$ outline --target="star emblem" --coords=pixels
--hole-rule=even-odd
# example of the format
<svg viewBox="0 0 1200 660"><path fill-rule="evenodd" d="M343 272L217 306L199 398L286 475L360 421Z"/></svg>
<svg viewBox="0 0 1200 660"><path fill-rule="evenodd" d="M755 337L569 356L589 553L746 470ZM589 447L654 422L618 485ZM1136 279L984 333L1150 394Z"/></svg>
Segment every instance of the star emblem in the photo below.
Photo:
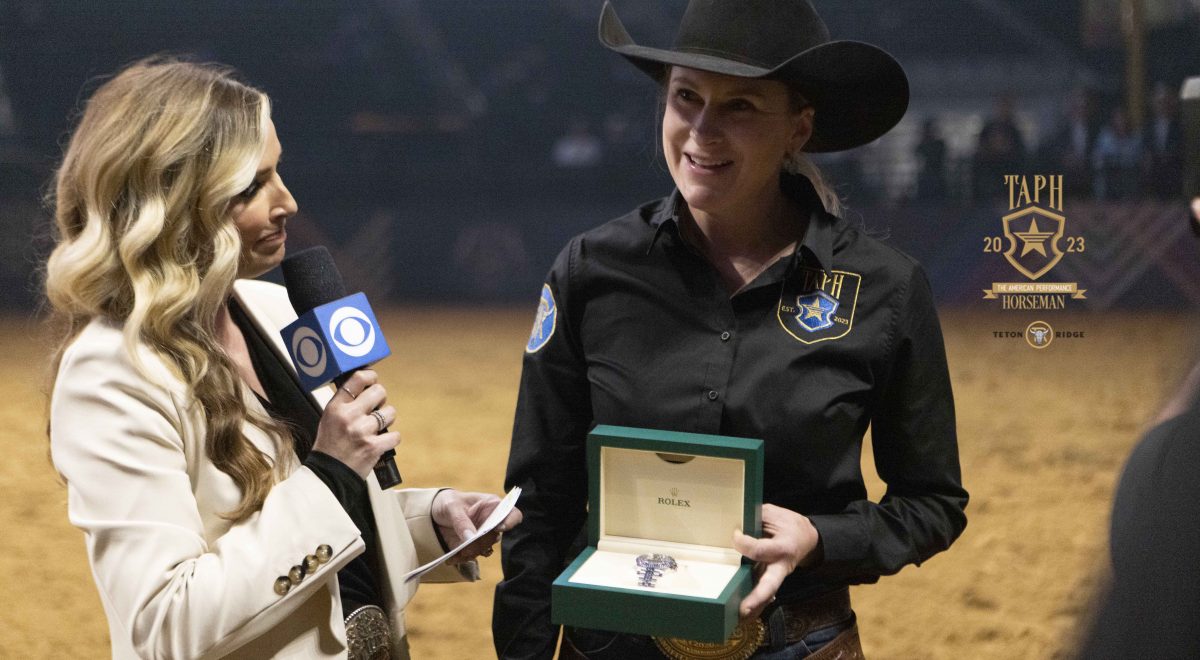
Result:
<svg viewBox="0 0 1200 660"><path fill-rule="evenodd" d="M1024 232L1013 232L1013 234L1023 242L1023 248L1019 256L1022 257L1031 252L1037 252L1043 256L1048 257L1045 247L1045 243L1047 239L1054 235L1055 232L1046 232L1040 231L1036 223L1036 218L1032 219L1028 230Z"/></svg>
<svg viewBox="0 0 1200 660"><path fill-rule="evenodd" d="M812 304L805 304L801 303L800 305L804 310L804 320L813 319L811 318L821 319L826 309L820 304L821 298L814 298Z"/></svg>
<svg viewBox="0 0 1200 660"><path fill-rule="evenodd" d="M818 291L807 295L797 296L796 303L799 312L792 317L808 332L813 332L827 328L833 325L832 316L840 306L838 301L822 291Z"/></svg>

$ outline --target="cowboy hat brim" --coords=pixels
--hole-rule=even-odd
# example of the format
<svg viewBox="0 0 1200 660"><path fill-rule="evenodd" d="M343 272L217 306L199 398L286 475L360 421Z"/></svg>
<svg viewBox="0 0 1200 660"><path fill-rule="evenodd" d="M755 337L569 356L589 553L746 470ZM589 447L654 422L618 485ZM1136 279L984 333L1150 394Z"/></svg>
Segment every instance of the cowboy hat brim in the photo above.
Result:
<svg viewBox="0 0 1200 660"><path fill-rule="evenodd" d="M636 44L625 29L611 4L607 1L602 10L599 27L599 39L604 46L623 56L661 84L668 66L678 66L738 77L780 80L797 89L815 108L813 135L803 149L808 152L830 152L850 149L872 142L897 124L907 109L909 97L908 79L899 63L882 49L866 43L844 40L830 41L805 50L773 68L739 60L736 56L723 53L678 49L659 49Z"/></svg>

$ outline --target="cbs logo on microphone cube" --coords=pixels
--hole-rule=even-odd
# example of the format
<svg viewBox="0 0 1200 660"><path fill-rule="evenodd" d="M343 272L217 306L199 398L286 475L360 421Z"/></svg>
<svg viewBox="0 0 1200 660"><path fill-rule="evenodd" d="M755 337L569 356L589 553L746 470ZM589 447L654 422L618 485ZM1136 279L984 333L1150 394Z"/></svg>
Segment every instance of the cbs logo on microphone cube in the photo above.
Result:
<svg viewBox="0 0 1200 660"><path fill-rule="evenodd" d="M338 375L376 362L390 355L390 350L364 294L358 293L314 308L283 329L281 334L303 386L310 390L321 386Z"/></svg>

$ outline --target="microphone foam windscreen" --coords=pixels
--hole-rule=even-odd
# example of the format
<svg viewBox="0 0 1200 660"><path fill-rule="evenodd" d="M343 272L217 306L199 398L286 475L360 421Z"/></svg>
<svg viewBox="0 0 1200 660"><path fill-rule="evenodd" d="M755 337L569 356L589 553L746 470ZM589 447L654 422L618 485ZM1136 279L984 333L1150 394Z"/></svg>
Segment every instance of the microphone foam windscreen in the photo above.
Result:
<svg viewBox="0 0 1200 660"><path fill-rule="evenodd" d="M341 276L328 250L323 246L315 246L290 255L282 263L282 271L289 298L296 313L302 315L316 307L347 296Z"/></svg>

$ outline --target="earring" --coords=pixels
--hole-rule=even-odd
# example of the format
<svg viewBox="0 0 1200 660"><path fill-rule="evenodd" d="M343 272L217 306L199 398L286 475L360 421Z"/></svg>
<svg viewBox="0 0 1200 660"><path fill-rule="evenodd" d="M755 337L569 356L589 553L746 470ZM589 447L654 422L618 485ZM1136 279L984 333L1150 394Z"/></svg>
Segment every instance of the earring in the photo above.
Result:
<svg viewBox="0 0 1200 660"><path fill-rule="evenodd" d="M783 170L790 174L804 174L804 169L803 164L805 159L802 150L796 150L786 155L783 161L782 166Z"/></svg>

